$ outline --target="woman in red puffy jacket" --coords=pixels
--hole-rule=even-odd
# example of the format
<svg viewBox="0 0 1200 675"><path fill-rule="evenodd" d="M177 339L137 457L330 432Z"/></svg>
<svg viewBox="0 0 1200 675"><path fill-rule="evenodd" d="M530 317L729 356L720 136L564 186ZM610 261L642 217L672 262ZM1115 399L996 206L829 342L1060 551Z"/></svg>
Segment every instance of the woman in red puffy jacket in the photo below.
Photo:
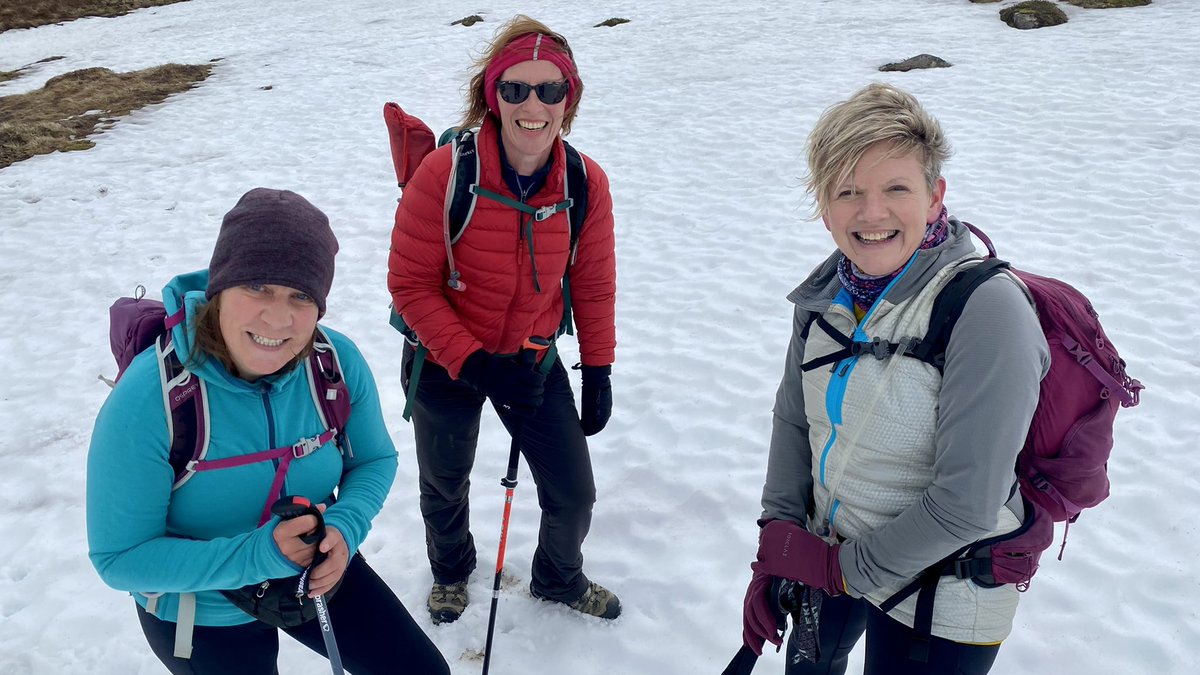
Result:
<svg viewBox="0 0 1200 675"><path fill-rule="evenodd" d="M595 162L583 155L587 184L586 216L573 251L567 209L538 221L531 211L550 212L567 200L567 161L562 136L569 132L584 90L567 40L536 21L520 15L502 27L479 62L471 80L463 128L480 127L476 139L481 194L465 228L451 246L444 218L455 149L447 144L427 156L406 187L392 234L388 281L395 308L428 352L419 376L410 386L416 349L406 344L403 383L411 399L428 550L434 581L428 604L434 624L457 620L468 604L467 581L477 562L468 520L468 490L483 404L489 399L509 432L515 434L535 479L542 517L530 588L534 597L559 602L586 614L612 619L621 613L616 595L584 576L581 546L589 530L595 487L586 439L606 425L612 408L610 377L615 345L615 262L612 205L607 176ZM565 368L553 351L542 352L541 363L532 366L520 351L530 338L554 338L563 317L564 295L559 286L566 276L581 358L582 392L578 411Z"/></svg>

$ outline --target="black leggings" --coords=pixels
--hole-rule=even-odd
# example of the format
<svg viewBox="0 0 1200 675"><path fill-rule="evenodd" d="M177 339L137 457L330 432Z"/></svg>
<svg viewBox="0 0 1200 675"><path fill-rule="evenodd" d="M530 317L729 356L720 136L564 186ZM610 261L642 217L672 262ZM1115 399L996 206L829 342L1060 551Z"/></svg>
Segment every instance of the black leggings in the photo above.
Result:
<svg viewBox="0 0 1200 675"><path fill-rule="evenodd" d="M936 637L931 638L928 660L924 662L910 660L909 655L915 635L913 630L885 614L865 599L856 599L844 596L823 598L819 627L822 660L818 663L801 660L795 663L796 648L794 631L788 645L785 675L841 675L846 672L848 656L863 633L867 635L864 675L984 675L988 673L998 653L999 645L980 645L960 643Z"/></svg>
<svg viewBox="0 0 1200 675"><path fill-rule="evenodd" d="M360 556L354 556L346 571L342 585L328 604L329 615L344 666L353 675L410 674L415 675L450 675L449 667L437 649L411 617L398 599ZM193 651L190 660L173 656L176 623L159 620L138 605L137 610L142 629L154 653L173 675L277 675L278 630L260 620L233 626L195 626L192 638ZM327 657L318 619L284 631L315 652Z"/></svg>

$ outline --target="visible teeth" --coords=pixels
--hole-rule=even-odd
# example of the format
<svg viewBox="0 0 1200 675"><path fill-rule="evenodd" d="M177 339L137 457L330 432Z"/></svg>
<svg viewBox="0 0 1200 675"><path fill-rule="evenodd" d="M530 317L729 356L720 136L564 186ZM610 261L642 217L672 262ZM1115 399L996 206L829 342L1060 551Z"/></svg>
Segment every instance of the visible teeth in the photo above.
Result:
<svg viewBox="0 0 1200 675"><path fill-rule="evenodd" d="M879 232L862 232L856 233L857 237L865 241L873 242L886 240L896 235L898 231L892 230L893 231Z"/></svg>
<svg viewBox="0 0 1200 675"><path fill-rule="evenodd" d="M545 122L535 122L523 120L518 120L517 123L521 128L534 131L543 129L548 124Z"/></svg>
<svg viewBox="0 0 1200 675"><path fill-rule="evenodd" d="M259 335L251 334L252 340L261 345L269 347L276 347L282 344L285 340L281 339L271 339L260 336Z"/></svg>

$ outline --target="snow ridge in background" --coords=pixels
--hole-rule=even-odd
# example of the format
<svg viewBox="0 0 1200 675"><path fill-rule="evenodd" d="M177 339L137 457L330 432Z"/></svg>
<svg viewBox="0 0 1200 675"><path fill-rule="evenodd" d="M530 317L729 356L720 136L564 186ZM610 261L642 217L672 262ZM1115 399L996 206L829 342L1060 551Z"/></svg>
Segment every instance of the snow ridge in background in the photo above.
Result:
<svg viewBox="0 0 1200 675"><path fill-rule="evenodd" d="M1165 0L1132 10L1066 10L1070 24L1033 31L1011 30L996 18L998 7L951 0L870 0L808 3L617 1L598 8L573 2L422 3L195 0L129 15L0 33L0 69L10 70L52 55L66 55L0 87L0 95L28 92L56 74L94 65L125 71L169 62L218 63L197 89L124 118L88 151L36 157L0 171L0 352L8 369L0 387L0 491L7 503L0 522L0 673L159 673L127 597L102 585L86 558L83 504L85 459L92 421L108 390L94 376L116 371L106 344L108 304L142 282L154 293L171 275L205 266L222 216L251 186L294 188L328 213L342 245L326 323L354 337L372 364L402 462L393 491L363 551L439 645L456 673L478 673L500 517L508 438L486 414L471 495L480 566L472 581L473 604L461 621L434 629L423 611L428 582L410 428L400 418L399 337L387 324L386 256L396 192L381 112L392 99L439 129L455 122L468 65L502 19L529 11L570 38L588 88L571 141L605 168L612 182L620 259L614 420L591 443L599 496L585 553L588 575L620 593L626 614L607 625L530 598L526 589L538 518L533 480L522 468L513 513L492 669L497 673L719 673L740 643L740 605L752 560L773 397L791 327L785 296L834 246L802 194L803 141L821 110L875 79L907 87L941 120L957 152L946 167L950 212L984 227L1003 255L1027 269L1065 278L1091 297L1133 374L1149 386L1141 407L1120 415L1112 464L1113 497L1073 526L1063 562L1048 553L992 672L1191 674L1200 662L1200 583L1193 572L1200 515L1197 327L1196 186L1200 181L1200 102L1193 69L1200 60L1200 2ZM327 673L324 661L284 637L281 672ZM925 51L949 60L950 69L883 74L874 68ZM781 673L783 656L769 652L757 671ZM473 12L487 19L470 29L447 24ZM612 15L632 19L616 28L591 28ZM568 338L563 357L571 364L577 352Z"/></svg>

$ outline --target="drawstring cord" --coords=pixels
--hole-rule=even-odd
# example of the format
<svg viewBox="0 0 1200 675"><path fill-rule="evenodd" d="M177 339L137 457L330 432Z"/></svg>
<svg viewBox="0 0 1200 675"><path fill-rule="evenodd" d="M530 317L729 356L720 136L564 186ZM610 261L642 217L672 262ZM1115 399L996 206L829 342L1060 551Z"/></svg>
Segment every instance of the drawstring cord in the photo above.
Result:
<svg viewBox="0 0 1200 675"><path fill-rule="evenodd" d="M535 292L541 293L539 278L537 271L533 238L533 229L534 215L531 215L526 221L523 228L530 259Z"/></svg>

